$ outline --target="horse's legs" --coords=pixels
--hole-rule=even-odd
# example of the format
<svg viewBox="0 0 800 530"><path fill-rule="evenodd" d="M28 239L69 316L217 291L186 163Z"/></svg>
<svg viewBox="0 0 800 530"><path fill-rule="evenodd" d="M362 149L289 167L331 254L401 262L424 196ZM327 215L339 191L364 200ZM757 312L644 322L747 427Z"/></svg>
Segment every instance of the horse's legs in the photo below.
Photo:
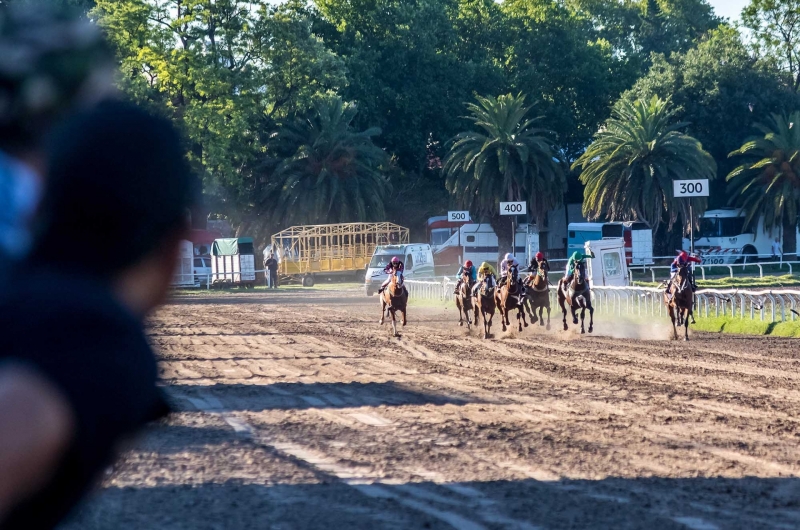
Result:
<svg viewBox="0 0 800 530"><path fill-rule="evenodd" d="M463 326L462 304L462 302L458 298L456 304L459 311L459 326ZM460 299L460 294L459 297Z"/></svg>
<svg viewBox="0 0 800 530"><path fill-rule="evenodd" d="M570 307L571 307L571 313L573 321L573 324L576 325L579 323L578 318L577 312L578 306L573 302Z"/></svg>
<svg viewBox="0 0 800 530"><path fill-rule="evenodd" d="M390 311L392 320L391 323L392 328L393 336L397 337L397 328L396 315L396 311L393 307Z"/></svg>
<svg viewBox="0 0 800 530"><path fill-rule="evenodd" d="M677 334L676 321L675 311L674 307L670 304L668 306L668 311L673 327L673 340L677 340L678 338Z"/></svg>
<svg viewBox="0 0 800 530"><path fill-rule="evenodd" d="M581 334L585 333L584 323L586 308L585 306L581 306L580 318Z"/></svg>
<svg viewBox="0 0 800 530"><path fill-rule="evenodd" d="M385 320L386 307L386 303L385 298L381 297L381 317L379 323L381 325L383 325Z"/></svg>
<svg viewBox="0 0 800 530"><path fill-rule="evenodd" d="M593 331L593 314L594 310L593 306L589 303L588 310L589 308L590 317L590 321L588 331L590 333L594 332Z"/></svg>
<svg viewBox="0 0 800 530"><path fill-rule="evenodd" d="M686 313L687 313L684 319L685 336L684 341L689 341L688 331L689 323L689 316L692 314L691 309L686 309Z"/></svg>
<svg viewBox="0 0 800 530"><path fill-rule="evenodd" d="M547 306L546 305L547 313L547 320L546 329L549 330L551 329L550 320L551 312L551 308L549 304L549 302Z"/></svg>
<svg viewBox="0 0 800 530"><path fill-rule="evenodd" d="M564 299L559 291L558 301L563 315L563 327L564 331L568 331L567 318L567 309L565 305L565 297Z"/></svg>

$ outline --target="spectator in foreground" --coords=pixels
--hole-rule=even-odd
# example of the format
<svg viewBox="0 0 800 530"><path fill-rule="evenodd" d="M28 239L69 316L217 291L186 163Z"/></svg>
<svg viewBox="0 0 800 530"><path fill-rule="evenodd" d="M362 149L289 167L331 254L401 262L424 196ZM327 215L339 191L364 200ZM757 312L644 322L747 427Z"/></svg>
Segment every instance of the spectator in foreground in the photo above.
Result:
<svg viewBox="0 0 800 530"><path fill-rule="evenodd" d="M113 68L112 57L97 27L69 11L59 10L46 2L8 5L0 3L0 266L5 267L10 259L17 260L24 258L31 245L30 225L41 195L45 162L43 142L53 125L76 108L94 104L111 92Z"/></svg>
<svg viewBox="0 0 800 530"><path fill-rule="evenodd" d="M180 240L188 234L187 210L191 205L192 183L177 133L167 121L152 117L129 104L108 102L75 117L57 133L49 163L49 180L32 254L0 306L0 320L7 331L0 359L0 530L53 528L88 491L112 460L119 442L168 411L157 384L156 360L143 332L143 319L163 300L175 269Z"/></svg>

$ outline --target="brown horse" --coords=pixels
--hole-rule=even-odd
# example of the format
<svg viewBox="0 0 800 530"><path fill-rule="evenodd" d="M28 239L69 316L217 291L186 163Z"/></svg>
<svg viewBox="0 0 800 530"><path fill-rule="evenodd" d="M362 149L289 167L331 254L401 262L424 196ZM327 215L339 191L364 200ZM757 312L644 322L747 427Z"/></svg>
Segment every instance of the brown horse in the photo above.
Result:
<svg viewBox="0 0 800 530"><path fill-rule="evenodd" d="M459 311L459 326L463 326L465 318L469 330L471 327L471 322L470 311L473 311L473 301L471 291L473 285L469 273L466 272L461 275L461 282L459 286L458 291L455 295L455 299L456 305Z"/></svg>
<svg viewBox="0 0 800 530"><path fill-rule="evenodd" d="M398 311L402 313L402 326L406 326L406 313L408 297L408 293L403 284L402 277L399 278L393 271L390 283L381 294L382 315L379 323L383 326L385 316L387 312L391 314L392 322L392 335L398 337L397 328L396 317L395 313Z"/></svg>
<svg viewBox="0 0 800 530"><path fill-rule="evenodd" d="M574 325L578 325L577 309L581 309L580 319L581 329L581 334L585 333L584 324L585 313L588 308L590 314L589 333L593 333L593 308L591 300L591 291L586 275L585 264L582 262L576 262L571 282L567 285L563 278L559 280L558 289L558 301L563 314L563 327L566 332L568 329L566 317L567 313L566 305L569 305Z"/></svg>
<svg viewBox="0 0 800 530"><path fill-rule="evenodd" d="M665 291L664 296L664 301L673 325L673 330L674 340L678 340L677 327L684 326L685 330L685 341L689 340L688 333L689 321L690 317L693 318L693 309L694 297L692 289L692 284L690 276L690 266L687 264L680 267L671 282L670 286L671 298Z"/></svg>
<svg viewBox="0 0 800 530"><path fill-rule="evenodd" d="M496 307L495 292L495 285L492 276L492 282L489 286L485 281L481 282L481 286L478 290L473 300L474 312L474 325L478 326L479 315L483 317L484 329L483 339L489 339L492 322Z"/></svg>
<svg viewBox="0 0 800 530"><path fill-rule="evenodd" d="M510 326L509 315L512 310L517 309L518 329L521 333L523 326L528 327L522 299L522 282L517 278L516 271L516 267L510 266L508 271L507 280L499 290L495 294L495 301L501 316L501 321L503 332L507 331L507 326Z"/></svg>
<svg viewBox="0 0 800 530"><path fill-rule="evenodd" d="M543 314L545 308L547 311L547 318L546 329L550 331L550 318L551 310L548 272L549 274L549 266L546 261L542 261L539 266L538 270L534 273L529 274L525 281L526 288L526 296L523 302L529 314L532 324L539 322L541 326L545 325ZM538 308L538 317L536 314Z"/></svg>

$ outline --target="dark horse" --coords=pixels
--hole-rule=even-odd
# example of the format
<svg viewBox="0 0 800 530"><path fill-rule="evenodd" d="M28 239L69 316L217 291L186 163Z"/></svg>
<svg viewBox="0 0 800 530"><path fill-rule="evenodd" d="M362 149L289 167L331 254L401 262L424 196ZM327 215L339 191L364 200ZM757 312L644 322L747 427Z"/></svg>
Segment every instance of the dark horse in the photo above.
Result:
<svg viewBox="0 0 800 530"><path fill-rule="evenodd" d="M510 265L506 281L500 289L495 294L495 301L501 316L501 322L504 333L510 325L509 314L512 310L517 309L518 330L521 332L524 326L528 326L521 298L522 284L515 273L517 268Z"/></svg>
<svg viewBox="0 0 800 530"><path fill-rule="evenodd" d="M671 298L665 291L664 296L664 301L670 317L672 321L674 340L678 340L677 327L684 326L685 330L685 341L689 340L688 333L689 321L690 317L693 318L693 305L694 299L690 274L690 266L687 264L680 267L671 282L670 287Z"/></svg>
<svg viewBox="0 0 800 530"><path fill-rule="evenodd" d="M465 318L469 330L471 326L471 320L470 313L473 309L473 301L471 291L473 285L469 273L466 272L462 274L461 283L455 297L456 305L459 311L459 325L462 326Z"/></svg>
<svg viewBox="0 0 800 530"><path fill-rule="evenodd" d="M593 308L591 300L591 293L588 281L586 275L585 264L582 262L577 262L575 267L571 282L567 285L563 278L560 280L558 286L558 301L563 314L563 321L564 331L568 330L567 321L567 310L566 305L570 306L573 324L578 325L578 317L576 312L580 307L581 311L580 317L581 333L585 333L584 324L585 313L588 308L590 314L589 333L593 333Z"/></svg>
<svg viewBox="0 0 800 530"><path fill-rule="evenodd" d="M526 288L526 296L523 303L527 309L531 320L531 325L539 322L541 326L545 325L543 314L545 308L547 311L547 320L546 329L550 330L550 318L551 310L548 272L549 274L549 265L545 261L541 262L537 271L531 273L525 280ZM539 315L536 314L538 308Z"/></svg>
<svg viewBox="0 0 800 530"><path fill-rule="evenodd" d="M493 317L496 309L495 290L495 284L487 285L487 281L483 281L475 296L473 301L474 309L474 325L478 326L479 315L483 317L484 329L483 339L489 338L490 334Z"/></svg>
<svg viewBox="0 0 800 530"><path fill-rule="evenodd" d="M383 326L385 317L387 310L391 314L392 322L392 332L394 337L398 336L397 329L396 316L395 314L398 310L402 315L402 326L406 326L406 312L408 297L408 293L403 284L402 277L398 277L393 271L390 283L381 294L382 315L379 323Z"/></svg>

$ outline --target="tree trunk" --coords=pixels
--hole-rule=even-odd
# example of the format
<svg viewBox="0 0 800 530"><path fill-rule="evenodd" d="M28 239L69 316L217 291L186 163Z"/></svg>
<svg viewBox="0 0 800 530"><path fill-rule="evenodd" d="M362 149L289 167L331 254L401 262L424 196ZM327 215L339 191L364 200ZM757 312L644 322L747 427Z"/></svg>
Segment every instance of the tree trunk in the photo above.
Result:
<svg viewBox="0 0 800 530"><path fill-rule="evenodd" d="M489 222L498 238L498 267L507 251L508 252L514 253L513 244L514 242L512 236L512 216L503 216L496 214L489 217Z"/></svg>
<svg viewBox="0 0 800 530"><path fill-rule="evenodd" d="M783 232L783 243L782 248L784 256L785 255L791 254L793 260L795 258L797 250L796 245L796 218L788 219L784 215Z"/></svg>

